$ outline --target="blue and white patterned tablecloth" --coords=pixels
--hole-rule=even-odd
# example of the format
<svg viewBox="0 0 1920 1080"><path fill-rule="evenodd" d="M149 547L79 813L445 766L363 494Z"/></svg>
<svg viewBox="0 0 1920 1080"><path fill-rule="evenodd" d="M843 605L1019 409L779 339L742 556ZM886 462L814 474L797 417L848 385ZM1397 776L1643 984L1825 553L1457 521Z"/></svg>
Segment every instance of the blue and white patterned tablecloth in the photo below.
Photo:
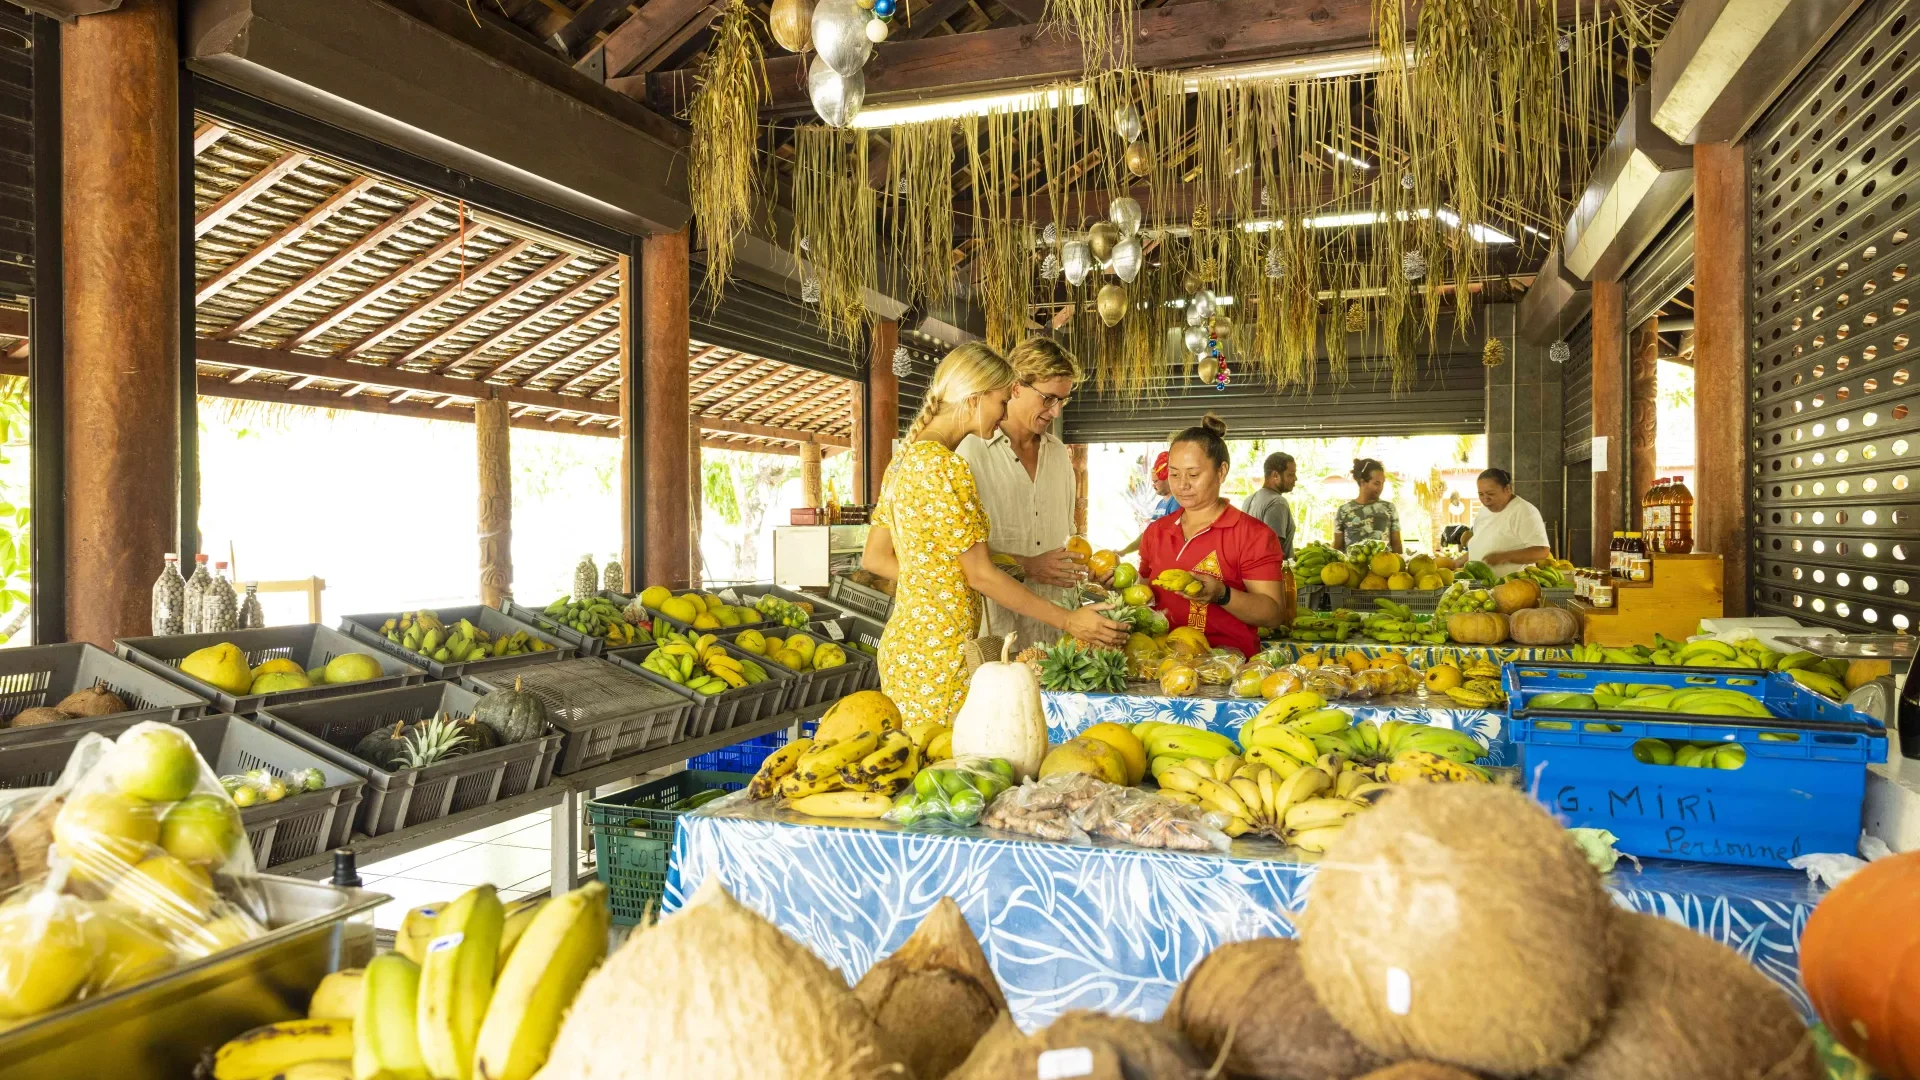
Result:
<svg viewBox="0 0 1920 1080"><path fill-rule="evenodd" d="M1050 843L1002 835L909 832L887 826L835 827L726 817L700 811L680 817L663 909L672 912L710 875L852 980L901 944L941 896L954 896L979 937L1019 1024L1030 1030L1071 1009L1098 1009L1150 1020L1159 1016L1177 984L1203 956L1222 943L1262 935L1292 935L1289 913L1302 908L1314 867L1283 855L1273 842L1238 842L1231 856ZM1678 921L1734 948L1787 990L1806 1016L1812 1015L1798 980L1800 931L1821 893L1797 872L1653 860L1637 871L1624 861L1607 885L1620 905Z"/></svg>
<svg viewBox="0 0 1920 1080"><path fill-rule="evenodd" d="M1295 662L1304 653L1329 651L1340 654L1356 650L1371 658L1393 653L1405 657L1410 665L1421 670L1437 664L1448 663L1458 666L1475 659L1485 659L1497 664L1512 661L1568 660L1572 658L1571 648L1566 646L1530 646L1508 645L1489 646L1389 644L1356 639L1350 643L1326 643L1286 641L1267 642L1262 651L1289 663Z"/></svg>
<svg viewBox="0 0 1920 1080"><path fill-rule="evenodd" d="M1213 696L1164 697L1133 694L1047 693L1042 694L1051 743L1064 742L1097 723L1111 722L1129 725L1150 720L1202 727L1236 739L1240 725L1260 710L1264 700ZM1360 720L1397 720L1440 725L1470 732L1489 744L1488 764L1507 766L1519 764L1518 747L1506 738L1503 712L1434 705L1425 696L1408 694L1374 699L1368 702L1339 702Z"/></svg>

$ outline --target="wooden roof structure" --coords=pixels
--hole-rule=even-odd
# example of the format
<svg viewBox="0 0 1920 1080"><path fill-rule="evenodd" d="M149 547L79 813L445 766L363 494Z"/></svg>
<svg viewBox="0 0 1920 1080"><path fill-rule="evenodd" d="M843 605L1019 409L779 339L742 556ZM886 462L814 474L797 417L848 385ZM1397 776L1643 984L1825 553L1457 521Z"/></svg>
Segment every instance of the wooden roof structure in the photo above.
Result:
<svg viewBox="0 0 1920 1080"><path fill-rule="evenodd" d="M515 427L607 436L619 434L624 288L621 260L612 252L550 233L202 116L195 130L196 355L202 395L467 421L476 397L508 400ZM844 448L852 430L852 383L801 366L693 343L688 366L705 446L795 454L804 440Z"/></svg>

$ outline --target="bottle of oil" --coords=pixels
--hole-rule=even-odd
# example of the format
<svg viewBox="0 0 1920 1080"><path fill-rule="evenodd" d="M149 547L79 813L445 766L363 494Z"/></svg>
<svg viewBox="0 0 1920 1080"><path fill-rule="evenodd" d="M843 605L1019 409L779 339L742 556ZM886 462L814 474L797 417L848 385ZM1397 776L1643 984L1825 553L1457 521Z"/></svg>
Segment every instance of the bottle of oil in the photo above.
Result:
<svg viewBox="0 0 1920 1080"><path fill-rule="evenodd" d="M1677 554L1691 553L1694 545L1693 526L1694 496L1681 477L1675 477L1672 482L1669 497L1671 521L1669 526L1670 540L1666 551Z"/></svg>
<svg viewBox="0 0 1920 1080"><path fill-rule="evenodd" d="M1625 533L1621 531L1613 531L1609 547L1609 557L1608 576L1617 579L1623 576L1623 565L1625 550Z"/></svg>
<svg viewBox="0 0 1920 1080"><path fill-rule="evenodd" d="M1648 546L1654 550L1659 550L1664 528L1663 518L1666 489L1668 482L1667 478L1656 478L1642 498L1641 524L1643 532L1648 541Z"/></svg>

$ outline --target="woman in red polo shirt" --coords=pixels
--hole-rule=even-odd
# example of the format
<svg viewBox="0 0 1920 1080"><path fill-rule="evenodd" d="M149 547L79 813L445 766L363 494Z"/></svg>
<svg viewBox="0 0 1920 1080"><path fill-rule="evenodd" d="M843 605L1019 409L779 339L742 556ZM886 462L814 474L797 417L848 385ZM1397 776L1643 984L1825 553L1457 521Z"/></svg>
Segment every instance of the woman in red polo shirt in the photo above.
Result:
<svg viewBox="0 0 1920 1080"><path fill-rule="evenodd" d="M1149 524L1141 540L1140 579L1150 583L1162 570L1177 568L1192 571L1205 587L1196 598L1153 586L1156 598L1172 626L1190 625L1202 631L1212 646L1233 648L1248 656L1258 650L1255 626L1278 626L1283 616L1282 556L1277 536L1265 523L1233 507L1220 490L1229 470L1225 422L1209 412L1199 425L1174 434L1169 448L1169 482L1180 509Z"/></svg>

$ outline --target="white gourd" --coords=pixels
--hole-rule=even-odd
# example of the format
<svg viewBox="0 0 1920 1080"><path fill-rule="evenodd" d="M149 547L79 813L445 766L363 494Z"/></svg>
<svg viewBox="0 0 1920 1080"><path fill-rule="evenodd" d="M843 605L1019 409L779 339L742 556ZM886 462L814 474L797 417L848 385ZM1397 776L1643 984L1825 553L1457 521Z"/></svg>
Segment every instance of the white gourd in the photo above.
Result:
<svg viewBox="0 0 1920 1080"><path fill-rule="evenodd" d="M956 757L974 755L1001 758L1009 762L1019 780L1034 777L1048 749L1047 728L1038 681L1030 665L1010 659L1012 635L1004 642L1001 661L981 663L972 676L965 702L953 720L952 749Z"/></svg>

